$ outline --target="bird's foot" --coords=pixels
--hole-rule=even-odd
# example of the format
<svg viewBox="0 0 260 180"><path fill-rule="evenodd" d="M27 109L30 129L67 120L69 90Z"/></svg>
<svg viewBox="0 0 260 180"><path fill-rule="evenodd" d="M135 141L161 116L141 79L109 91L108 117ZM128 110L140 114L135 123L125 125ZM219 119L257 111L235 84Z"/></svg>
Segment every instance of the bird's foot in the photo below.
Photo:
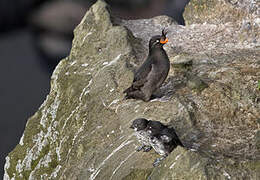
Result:
<svg viewBox="0 0 260 180"><path fill-rule="evenodd" d="M140 146L138 146L136 150L137 152L141 151L144 147L144 145Z"/></svg>
<svg viewBox="0 0 260 180"><path fill-rule="evenodd" d="M138 147L137 147L136 151L138 152L142 150L144 151L142 152L148 152L153 148L150 146L142 145Z"/></svg>
<svg viewBox="0 0 260 180"><path fill-rule="evenodd" d="M131 99L131 97L127 95L122 99L125 100Z"/></svg>
<svg viewBox="0 0 260 180"><path fill-rule="evenodd" d="M144 146L143 148L143 152L148 152L153 148L150 146Z"/></svg>
<svg viewBox="0 0 260 180"><path fill-rule="evenodd" d="M166 158L166 156L162 156L164 157L156 158L154 162L153 163L154 168L155 167L159 166L160 162Z"/></svg>

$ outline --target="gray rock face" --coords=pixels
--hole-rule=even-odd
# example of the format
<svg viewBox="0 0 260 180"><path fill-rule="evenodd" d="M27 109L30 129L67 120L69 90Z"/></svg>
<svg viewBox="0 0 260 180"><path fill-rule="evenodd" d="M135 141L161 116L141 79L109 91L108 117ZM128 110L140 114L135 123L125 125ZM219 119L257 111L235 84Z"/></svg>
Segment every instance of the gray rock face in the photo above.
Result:
<svg viewBox="0 0 260 180"><path fill-rule="evenodd" d="M162 16L150 19L127 21L112 19L103 1L98 1L88 12L75 30L75 37L70 55L59 63L54 72L51 79L51 91L38 111L29 119L20 142L12 152L6 158L4 179L101 179L155 179L257 179L260 175L259 130L260 104L260 92L258 88L258 83L260 76L259 26L254 36L251 31L245 31L238 26L238 22L215 24L195 24L184 27L175 24L170 18ZM147 54L147 45L150 37L160 33L163 26L168 29L169 42L165 47L172 64L168 78L161 88L162 98L153 100L147 103L139 100L124 100L122 91L132 83L134 69L141 64ZM133 131L129 128L132 120L141 117L159 121L173 126L183 143L189 150L179 147L173 151L159 167L152 167L152 163L158 155L153 152L147 153L134 151L139 142L133 135Z"/></svg>
<svg viewBox="0 0 260 180"><path fill-rule="evenodd" d="M244 20L252 20L259 21L260 11L260 5L259 0L193 0L186 6L184 14L184 18L187 24L201 23L205 23L219 24L229 22L241 22ZM258 21L258 25L259 27L259 23Z"/></svg>

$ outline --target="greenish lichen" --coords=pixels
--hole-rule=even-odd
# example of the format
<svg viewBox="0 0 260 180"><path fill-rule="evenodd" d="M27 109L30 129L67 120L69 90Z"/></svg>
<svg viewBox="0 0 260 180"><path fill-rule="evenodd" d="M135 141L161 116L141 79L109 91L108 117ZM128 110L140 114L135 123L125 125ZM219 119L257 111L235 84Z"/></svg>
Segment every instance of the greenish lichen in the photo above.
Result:
<svg viewBox="0 0 260 180"><path fill-rule="evenodd" d="M14 150L10 153L9 154L8 156L10 157L10 166L7 170L7 172L10 178L11 178L15 175L17 175L16 164L17 166L18 160L22 160L24 157L26 153L25 148L19 144L18 144Z"/></svg>
<svg viewBox="0 0 260 180"><path fill-rule="evenodd" d="M186 75L188 80L187 81L187 87L191 88L190 89L199 93L203 91L204 89L208 87L208 84L207 84L199 77L193 74L187 73Z"/></svg>
<svg viewBox="0 0 260 180"><path fill-rule="evenodd" d="M192 67L192 61L189 62L181 64L173 64L172 67L178 69L183 69L187 71L190 71Z"/></svg>
<svg viewBox="0 0 260 180"><path fill-rule="evenodd" d="M152 169L133 169L129 174L122 179L123 180L144 180L148 179L148 178L150 175L152 171Z"/></svg>
<svg viewBox="0 0 260 180"><path fill-rule="evenodd" d="M22 170L22 175L21 179L27 179L25 180L29 179L29 178L31 171L31 170L24 170L23 172ZM18 175L18 177L19 177L19 176Z"/></svg>
<svg viewBox="0 0 260 180"><path fill-rule="evenodd" d="M50 146L48 143L47 145L43 147L40 153L35 160L32 160L31 165L31 170L34 170L37 165L42 158L46 155L47 155L50 150Z"/></svg>
<svg viewBox="0 0 260 180"><path fill-rule="evenodd" d="M54 156L53 155L51 159L53 160L49 163L49 165L50 169L54 169L58 166L58 162L57 155L56 152Z"/></svg>

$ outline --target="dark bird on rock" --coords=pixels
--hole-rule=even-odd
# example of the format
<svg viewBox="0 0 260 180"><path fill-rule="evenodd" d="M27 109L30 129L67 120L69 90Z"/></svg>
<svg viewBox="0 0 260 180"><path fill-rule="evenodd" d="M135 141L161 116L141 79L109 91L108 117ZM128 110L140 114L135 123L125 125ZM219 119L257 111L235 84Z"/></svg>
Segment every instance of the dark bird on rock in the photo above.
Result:
<svg viewBox="0 0 260 180"><path fill-rule="evenodd" d="M151 97L162 84L165 80L167 77L170 68L170 64L169 59L164 49L163 50L163 45L167 43L168 41L165 30L163 28L162 33L162 35L153 36L150 40L149 43L149 53L147 58L145 61L136 72L134 76L133 84L122 93L126 93L125 99L140 99L146 102L150 100Z"/></svg>
<svg viewBox="0 0 260 180"><path fill-rule="evenodd" d="M184 147L182 143L178 137L174 129L167 126L158 121L156 121L148 120L143 118L139 118L134 120L130 128L132 128L135 130L135 134L138 140L142 145L136 150L139 151L143 149L143 151L147 152L153 148L158 154L162 156L162 157L156 159L153 165L156 166L164 159L179 145L183 147Z"/></svg>

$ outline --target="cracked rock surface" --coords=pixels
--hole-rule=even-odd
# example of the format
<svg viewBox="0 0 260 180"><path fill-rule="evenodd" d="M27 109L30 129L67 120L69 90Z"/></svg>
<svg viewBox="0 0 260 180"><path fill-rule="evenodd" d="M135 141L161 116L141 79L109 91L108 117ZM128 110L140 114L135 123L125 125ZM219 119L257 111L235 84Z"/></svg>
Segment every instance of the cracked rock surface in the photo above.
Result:
<svg viewBox="0 0 260 180"><path fill-rule="evenodd" d="M219 17L221 21L203 23L209 10L218 5L205 3L196 16L197 20L192 21L188 15L193 12L192 5L198 1L191 1L185 11L185 18L189 25L185 26L177 25L170 17L160 16L152 19L132 20L128 21L111 18L105 3L100 0L91 7L74 32L75 36L72 49L70 55L59 63L54 72L51 79L51 91L37 112L29 119L20 142L16 147L6 158L4 179L85 179L96 180L122 179L126 180L135 179L139 180L148 179L154 180L167 179L213 179L249 179L257 180L260 176L260 139L259 134L260 120L260 91L259 87L260 75L259 17L256 10L250 18L250 28L243 23L249 17L246 13L237 18L235 14L230 14L230 18L236 21L226 21L225 17ZM123 100L123 90L131 84L134 70L142 63L147 54L147 45L151 36L159 34L164 26L169 31L168 35L169 41L164 47L171 61L171 69L167 79L161 88L162 97L151 101L147 103L139 100ZM138 143L129 127L133 119L141 117L160 121L175 128L178 135L187 149L178 147L157 167L152 166L153 161L158 155L153 151L147 153L134 151ZM240 4L227 1L227 9ZM243 11L238 6L236 11ZM218 16L217 12L211 12Z"/></svg>

